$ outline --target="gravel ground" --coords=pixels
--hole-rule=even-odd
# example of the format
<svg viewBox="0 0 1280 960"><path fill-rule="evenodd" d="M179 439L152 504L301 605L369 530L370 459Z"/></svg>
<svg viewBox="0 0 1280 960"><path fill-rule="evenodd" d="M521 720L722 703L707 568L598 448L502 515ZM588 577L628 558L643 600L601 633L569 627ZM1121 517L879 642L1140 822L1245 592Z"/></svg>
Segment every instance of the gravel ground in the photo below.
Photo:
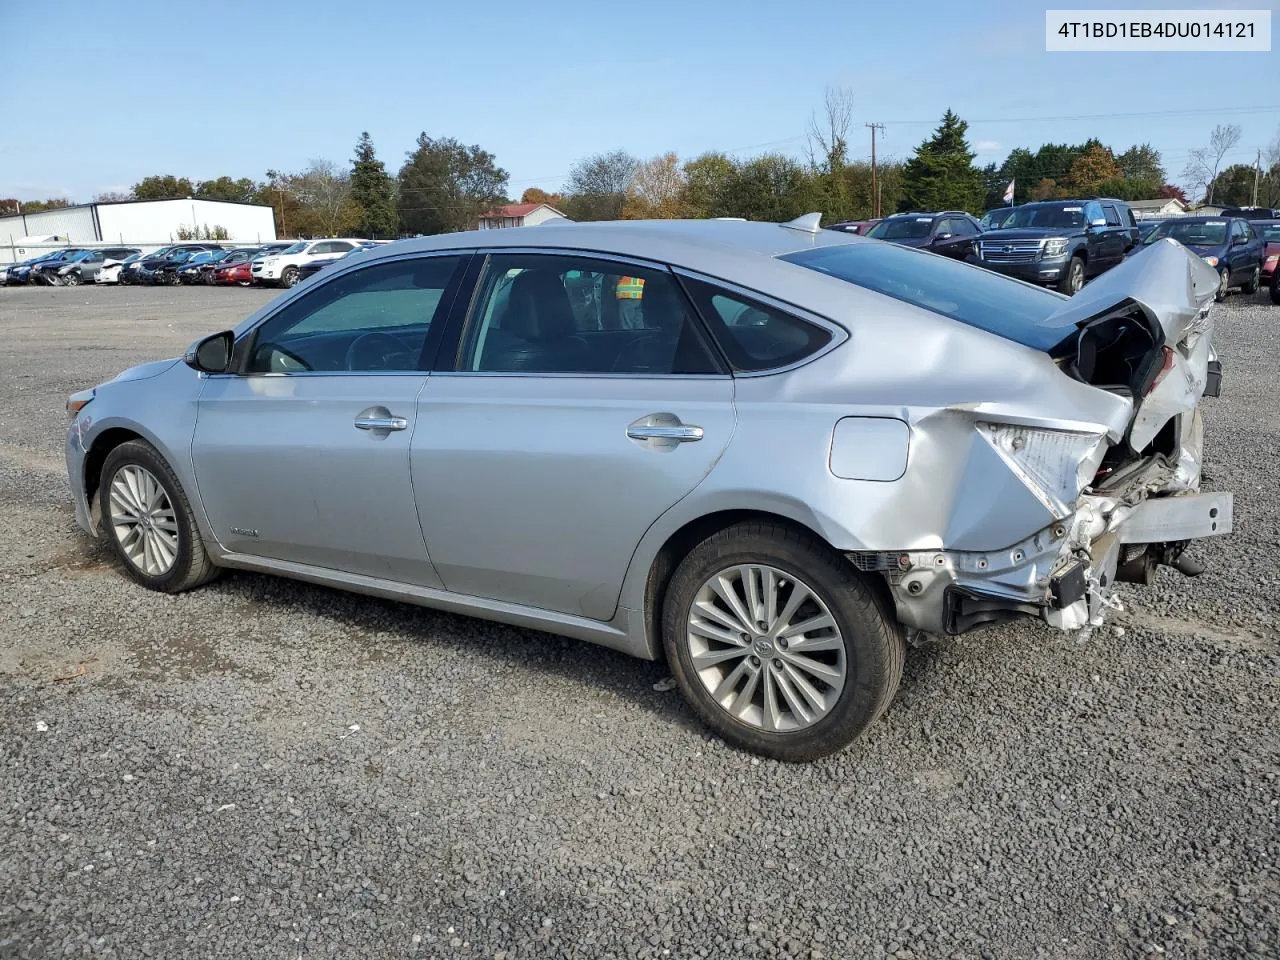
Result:
<svg viewBox="0 0 1280 960"><path fill-rule="evenodd" d="M201 591L173 598L136 588L74 526L62 457L64 396L134 363L177 353L200 333L233 324L271 294L239 289L0 289L0 796L0 957L747 957L1052 958L1280 956L1280 740L1274 722L1280 702L1280 442L1275 395L1278 307L1237 295L1219 309L1217 343L1225 365L1224 397L1207 403L1212 486L1237 492L1236 533L1199 548L1210 570L1194 581L1165 569L1156 586L1125 591L1125 612L1085 641L1025 622L934 642L910 653L902 691L887 715L856 747L820 764L790 767L740 754L704 734L676 693L654 691L666 670L581 643L250 574L234 574Z"/></svg>

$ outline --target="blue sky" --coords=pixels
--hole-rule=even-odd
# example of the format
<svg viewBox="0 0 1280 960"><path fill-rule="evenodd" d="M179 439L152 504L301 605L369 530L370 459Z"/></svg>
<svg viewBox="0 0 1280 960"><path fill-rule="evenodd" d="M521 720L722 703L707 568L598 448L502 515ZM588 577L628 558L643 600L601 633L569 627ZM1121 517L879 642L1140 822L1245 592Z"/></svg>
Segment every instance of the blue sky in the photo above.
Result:
<svg viewBox="0 0 1280 960"><path fill-rule="evenodd" d="M828 85L849 87L855 99L854 157L870 152L863 121L885 122L880 153L905 158L949 106L968 121L979 163L1001 160L1011 146L1080 141L1093 134L1118 149L1147 140L1160 150L1175 181L1191 149L1205 143L1215 122L1239 123L1244 137L1227 162L1248 162L1280 133L1280 53L1046 53L1043 4L996 0L894 3L825 2L752 4L722 0L650 0L640 5L570 2L413 3L400 0L162 4L162 10L72 3L56 29L39 3L7 3L1 17L6 86L0 136L0 195L32 200L58 194L83 202L99 191L126 188L144 175L263 177L266 169L299 170L314 156L346 161L361 130L368 130L392 173L421 131L481 144L510 172L512 196L533 185L554 189L577 158L619 146L642 158L673 149L684 158L712 148L749 155L768 149L800 155L808 119ZM1268 2L1200 2L1187 8L1268 8ZM1175 3L1128 0L1126 8L1165 8ZM1126 113L1110 119L1048 119Z"/></svg>

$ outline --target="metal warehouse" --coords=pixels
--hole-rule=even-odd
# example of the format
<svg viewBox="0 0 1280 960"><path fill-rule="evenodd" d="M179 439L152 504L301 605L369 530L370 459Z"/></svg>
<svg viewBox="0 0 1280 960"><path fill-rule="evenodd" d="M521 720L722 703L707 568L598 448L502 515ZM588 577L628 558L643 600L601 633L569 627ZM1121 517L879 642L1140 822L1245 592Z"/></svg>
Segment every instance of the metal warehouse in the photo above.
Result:
<svg viewBox="0 0 1280 960"><path fill-rule="evenodd" d="M57 245L109 243L149 248L162 246L198 231L200 236L217 228L225 229L228 241L250 243L276 240L273 210L269 205L188 198L181 199L91 203L14 216L0 217L0 262L20 260L38 253L51 242ZM55 241L40 242L55 236Z"/></svg>

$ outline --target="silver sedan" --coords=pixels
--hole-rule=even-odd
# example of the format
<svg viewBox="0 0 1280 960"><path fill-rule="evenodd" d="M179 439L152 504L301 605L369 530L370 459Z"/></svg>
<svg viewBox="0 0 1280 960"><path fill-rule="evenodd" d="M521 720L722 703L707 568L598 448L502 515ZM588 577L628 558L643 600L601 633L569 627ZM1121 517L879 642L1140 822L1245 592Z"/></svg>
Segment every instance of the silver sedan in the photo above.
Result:
<svg viewBox="0 0 1280 960"><path fill-rule="evenodd" d="M462 233L392 243L337 264L178 358L145 364L70 398L67 458L79 525L109 543L135 581L171 593L203 585L226 567L270 573L575 637L669 664L681 691L706 724L737 745L785 760L812 760L846 746L887 708L900 680L906 643L927 633L955 634L994 620L1031 616L1068 631L1102 623L1115 581L1148 582L1158 564L1197 573L1191 541L1231 530L1232 495L1200 492L1203 396L1216 396L1221 371L1211 345L1213 271L1174 242L1151 245L1070 299L951 259L819 227L816 213L786 224L731 221L618 222Z"/></svg>

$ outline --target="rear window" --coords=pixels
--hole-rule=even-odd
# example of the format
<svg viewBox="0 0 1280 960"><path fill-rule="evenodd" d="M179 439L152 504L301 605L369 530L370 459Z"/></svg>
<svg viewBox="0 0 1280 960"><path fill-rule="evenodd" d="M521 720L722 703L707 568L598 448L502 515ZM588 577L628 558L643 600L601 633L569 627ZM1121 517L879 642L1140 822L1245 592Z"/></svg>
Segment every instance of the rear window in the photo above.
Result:
<svg viewBox="0 0 1280 960"><path fill-rule="evenodd" d="M935 256L898 245L855 242L812 248L781 256L785 260L1043 351L1059 344L1075 327L1045 322L1064 305L1066 297L956 260Z"/></svg>
<svg viewBox="0 0 1280 960"><path fill-rule="evenodd" d="M905 239L918 239L928 236L933 222L933 217L913 217L884 219L870 229L866 235L873 238L886 240Z"/></svg>

